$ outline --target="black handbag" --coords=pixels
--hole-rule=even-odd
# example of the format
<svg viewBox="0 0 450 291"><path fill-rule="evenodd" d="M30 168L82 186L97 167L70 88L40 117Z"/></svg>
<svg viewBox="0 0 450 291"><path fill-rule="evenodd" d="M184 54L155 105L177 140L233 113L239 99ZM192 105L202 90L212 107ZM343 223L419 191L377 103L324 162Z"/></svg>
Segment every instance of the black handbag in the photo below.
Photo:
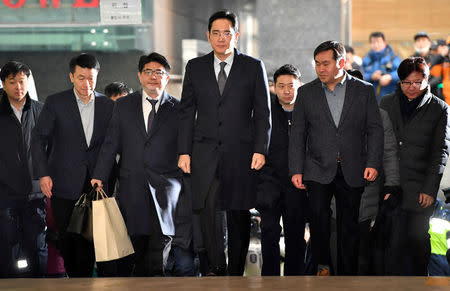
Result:
<svg viewBox="0 0 450 291"><path fill-rule="evenodd" d="M73 209L69 223L66 231L72 233L78 234L82 236L87 240L92 241L93 239L92 213L92 195L95 188L88 194L83 193L78 200L75 205Z"/></svg>

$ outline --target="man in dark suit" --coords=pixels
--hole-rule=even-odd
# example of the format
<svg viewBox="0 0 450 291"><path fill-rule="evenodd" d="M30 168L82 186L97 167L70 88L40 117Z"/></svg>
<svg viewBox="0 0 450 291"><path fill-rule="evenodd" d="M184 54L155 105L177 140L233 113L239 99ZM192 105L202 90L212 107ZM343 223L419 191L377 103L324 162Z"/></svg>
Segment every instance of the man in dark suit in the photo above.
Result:
<svg viewBox="0 0 450 291"><path fill-rule="evenodd" d="M255 186L255 172L263 166L268 148L270 129L270 100L266 75L262 61L250 57L235 49L239 34L236 15L229 11L224 10L214 13L209 19L207 37L214 51L206 55L189 61L186 68L181 101L179 147L179 167L186 173L192 173L193 207L201 217L201 229L208 259L210 275L226 274L226 265L224 251L224 236L222 232L220 210L225 210L228 232L228 274L242 276L248 248L250 228L250 215L248 209L254 207L256 191Z"/></svg>
<svg viewBox="0 0 450 291"><path fill-rule="evenodd" d="M142 91L138 91L116 101L116 104L104 144L102 147L91 183L101 185L106 183L117 154L120 154L119 185L119 202L135 251L134 255L131 259L130 266L135 265L134 276L151 276L164 274L164 265L167 259L171 237L175 236L174 215L181 188L181 172L177 166L177 138L179 130L178 107L179 101L165 91L169 78L170 66L165 57L154 52L140 57L138 77L142 86ZM119 272L123 277L132 273L125 274Z"/></svg>
<svg viewBox="0 0 450 291"><path fill-rule="evenodd" d="M61 251L67 272L70 277L92 277L94 262L94 251L92 242L85 239L80 235L66 232L73 208L77 200L83 192L87 193L91 190L90 181L100 148L103 142L108 124L112 114L114 103L105 96L94 91L100 66L96 58L89 54L82 54L70 60L70 79L73 84L73 88L50 96L47 98L32 135L32 152L34 175L40 179L40 186L42 191L47 197L52 198L52 206L56 227L60 235Z"/></svg>
<svg viewBox="0 0 450 291"><path fill-rule="evenodd" d="M338 248L337 275L356 275L358 266L359 231L358 220L360 201L366 182L375 181L382 163L384 133L379 111L372 86L365 82L350 76L343 70L345 62L345 50L342 44L335 41L325 41L314 50L315 67L318 78L300 88L294 109L289 149L289 166L293 184L300 189L307 188L311 213L311 234L313 259L318 266L318 275L330 275L330 204L333 194L336 200Z"/></svg>

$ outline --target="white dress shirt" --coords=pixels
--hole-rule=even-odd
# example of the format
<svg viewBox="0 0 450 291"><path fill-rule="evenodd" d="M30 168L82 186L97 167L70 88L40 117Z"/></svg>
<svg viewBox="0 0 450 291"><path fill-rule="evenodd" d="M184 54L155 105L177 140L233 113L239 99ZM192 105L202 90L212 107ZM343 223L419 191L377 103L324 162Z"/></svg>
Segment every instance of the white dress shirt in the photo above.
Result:
<svg viewBox="0 0 450 291"><path fill-rule="evenodd" d="M76 99L81 118L83 128L87 145L89 147L93 133L94 125L95 103L95 93L92 93L90 100L85 104L77 94L77 93L74 88L74 92Z"/></svg>
<svg viewBox="0 0 450 291"><path fill-rule="evenodd" d="M147 98L157 100L159 101L155 104L155 112L156 114L158 110L161 103L161 100L162 94L155 98L152 98L148 96L144 90L142 90L142 101L143 115L145 124L145 128L148 132L147 128L148 126L148 116L152 109L152 105L151 104L147 99Z"/></svg>
<svg viewBox="0 0 450 291"><path fill-rule="evenodd" d="M229 75L233 62L234 58L234 50L233 53L222 62L225 62L228 64L223 68L228 79ZM222 61L214 54L214 68L216 79L216 80L218 79L218 75L220 71L220 64Z"/></svg>

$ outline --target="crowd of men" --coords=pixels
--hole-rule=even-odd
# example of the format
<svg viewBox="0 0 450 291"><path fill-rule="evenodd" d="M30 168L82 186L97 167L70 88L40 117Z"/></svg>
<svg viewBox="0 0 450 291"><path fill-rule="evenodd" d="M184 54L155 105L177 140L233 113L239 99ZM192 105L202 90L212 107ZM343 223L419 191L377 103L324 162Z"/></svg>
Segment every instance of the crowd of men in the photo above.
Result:
<svg viewBox="0 0 450 291"><path fill-rule="evenodd" d="M46 240L46 225L54 224L54 245L64 260L65 274L70 277L92 277L95 259L93 241L67 230L74 205L82 193L101 187L118 201L135 253L117 260L96 263L97 276L206 276L243 276L249 246L251 219L249 209L255 208L261 213L262 276L280 276L280 217L283 223L286 250L284 275L426 275L430 255L429 220L449 153L450 125L448 106L430 91L430 62L419 42L415 43L419 56L401 60L387 43L383 34L377 31L370 36L371 52L363 59L361 67L351 64L353 50L336 41L322 42L313 52L317 79L302 85L300 71L294 65L284 64L273 75L274 93L271 97L264 63L235 49L239 37L237 16L228 10L213 13L208 22L207 35L212 51L187 63L180 100L165 91L172 67L164 56L155 52L140 57L137 69L141 89L134 92L123 83L115 82L104 88L107 96L95 91L100 65L94 55L84 54L73 57L69 65L69 76L74 87L47 97L44 104L31 99L26 89L30 70L24 63L9 61L0 71L3 88L0 104L0 124L2 140L0 147L0 229L0 277L45 277L50 258ZM308 222L311 230L311 262L305 263L305 226ZM333 220L336 225L336 244L330 248ZM415 36L416 41L429 36L421 33ZM333 248L337 254L333 262Z"/></svg>

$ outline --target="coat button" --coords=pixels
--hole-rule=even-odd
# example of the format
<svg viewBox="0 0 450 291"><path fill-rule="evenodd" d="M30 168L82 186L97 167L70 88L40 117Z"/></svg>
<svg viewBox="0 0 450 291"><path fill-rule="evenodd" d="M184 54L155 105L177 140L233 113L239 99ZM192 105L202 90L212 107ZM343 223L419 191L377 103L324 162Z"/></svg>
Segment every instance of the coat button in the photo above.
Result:
<svg viewBox="0 0 450 291"><path fill-rule="evenodd" d="M219 122L219 126L222 126L222 122L220 120Z"/></svg>
<svg viewBox="0 0 450 291"><path fill-rule="evenodd" d="M218 143L220 147L222 145L222 141L220 141Z"/></svg>
<svg viewBox="0 0 450 291"><path fill-rule="evenodd" d="M400 147L402 144L401 140L399 143Z"/></svg>

